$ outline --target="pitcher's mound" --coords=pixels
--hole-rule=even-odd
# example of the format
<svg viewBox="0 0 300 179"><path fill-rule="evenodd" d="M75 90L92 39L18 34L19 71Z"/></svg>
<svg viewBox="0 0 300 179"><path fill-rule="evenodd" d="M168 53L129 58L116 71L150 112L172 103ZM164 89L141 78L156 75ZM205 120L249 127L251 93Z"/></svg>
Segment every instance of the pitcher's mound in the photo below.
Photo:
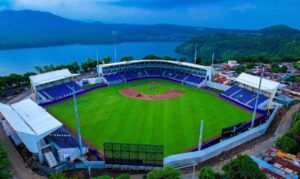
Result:
<svg viewBox="0 0 300 179"><path fill-rule="evenodd" d="M179 97L185 94L185 92L178 90L174 89L160 94L150 95L145 94L141 92L135 90L131 88L127 88L119 91L120 94L127 97L136 99L145 100L163 100L175 98Z"/></svg>

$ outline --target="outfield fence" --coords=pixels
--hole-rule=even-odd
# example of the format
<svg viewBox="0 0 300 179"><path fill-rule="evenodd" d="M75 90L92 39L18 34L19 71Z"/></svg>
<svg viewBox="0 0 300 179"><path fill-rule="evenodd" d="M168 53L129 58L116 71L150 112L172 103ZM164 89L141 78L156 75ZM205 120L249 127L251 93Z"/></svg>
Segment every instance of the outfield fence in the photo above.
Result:
<svg viewBox="0 0 300 179"><path fill-rule="evenodd" d="M266 122L260 125L248 130L233 137L222 141L216 144L202 150L193 152L189 152L180 154L172 155L164 158L164 166L172 166L178 168L182 168L186 166L190 166L201 163L219 155L236 147L240 145L250 141L264 134L266 134L265 133L275 117L279 109L277 105L271 114L268 118Z"/></svg>

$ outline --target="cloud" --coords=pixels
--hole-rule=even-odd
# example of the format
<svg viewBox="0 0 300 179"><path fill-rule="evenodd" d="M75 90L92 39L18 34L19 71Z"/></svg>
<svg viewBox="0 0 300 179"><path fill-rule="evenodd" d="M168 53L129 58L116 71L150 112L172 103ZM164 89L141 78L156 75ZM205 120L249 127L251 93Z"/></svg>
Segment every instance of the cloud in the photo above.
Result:
<svg viewBox="0 0 300 179"><path fill-rule="evenodd" d="M233 11L240 11L238 12L244 13L249 10L257 8L256 7L256 6L252 4L248 3L242 3L244 4L240 4L232 8Z"/></svg>
<svg viewBox="0 0 300 179"><path fill-rule="evenodd" d="M0 0L0 10L5 9L7 9L11 8L14 1L13 0L9 1L11 0Z"/></svg>
<svg viewBox="0 0 300 179"><path fill-rule="evenodd" d="M131 23L144 24L167 23L208 27L241 28L254 29L276 24L284 24L299 28L300 16L298 12L300 8L300 0L212 0L0 0L0 9L14 9L18 10L23 9L46 11L62 16L73 19L84 20L95 20L108 23Z"/></svg>
<svg viewBox="0 0 300 179"><path fill-rule="evenodd" d="M176 9L193 7L205 4L210 4L222 1L220 0L114 0L116 1L109 2L109 4L122 7L131 7L135 8L152 9ZM223 0L223 1L227 1L228 0Z"/></svg>

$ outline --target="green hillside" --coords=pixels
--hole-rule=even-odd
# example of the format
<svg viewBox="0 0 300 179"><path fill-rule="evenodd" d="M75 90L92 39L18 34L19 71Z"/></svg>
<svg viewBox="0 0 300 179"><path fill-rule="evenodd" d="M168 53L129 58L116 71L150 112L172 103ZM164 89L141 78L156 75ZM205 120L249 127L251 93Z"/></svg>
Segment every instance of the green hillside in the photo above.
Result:
<svg viewBox="0 0 300 179"><path fill-rule="evenodd" d="M218 60L226 60L237 57L242 56L263 56L270 59L281 59L287 57L300 58L300 31L283 25L277 25L279 26L274 26L255 31L241 31L239 32L235 31L227 33L220 33L200 34L195 36L186 42L176 48L176 51L180 53L192 57L194 54L195 48L197 46L198 56L203 59L210 59L213 52Z"/></svg>

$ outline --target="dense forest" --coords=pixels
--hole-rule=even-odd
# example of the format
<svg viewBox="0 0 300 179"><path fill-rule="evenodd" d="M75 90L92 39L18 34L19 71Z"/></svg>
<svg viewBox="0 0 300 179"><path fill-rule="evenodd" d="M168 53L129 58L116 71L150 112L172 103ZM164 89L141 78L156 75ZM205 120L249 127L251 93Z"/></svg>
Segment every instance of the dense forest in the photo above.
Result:
<svg viewBox="0 0 300 179"><path fill-rule="evenodd" d="M278 25L254 31L234 31L226 33L219 33L199 34L195 36L181 45L176 48L176 51L180 53L191 57L194 56L195 48L197 48L197 53L199 57L206 60L210 59L214 52L217 60L222 60L239 59L247 57L263 57L269 59L273 61L281 61L285 59L297 58L300 59L300 31L283 25Z"/></svg>

